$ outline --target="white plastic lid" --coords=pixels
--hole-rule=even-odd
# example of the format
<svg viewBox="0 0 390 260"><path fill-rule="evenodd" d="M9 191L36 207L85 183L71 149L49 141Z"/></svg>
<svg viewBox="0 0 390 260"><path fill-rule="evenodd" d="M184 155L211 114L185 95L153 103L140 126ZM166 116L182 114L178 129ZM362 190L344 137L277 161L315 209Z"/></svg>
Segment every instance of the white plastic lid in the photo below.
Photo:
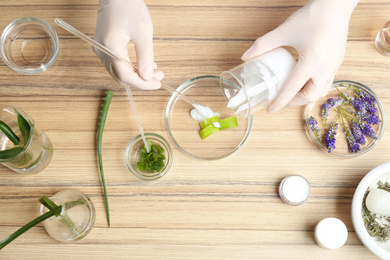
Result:
<svg viewBox="0 0 390 260"><path fill-rule="evenodd" d="M335 249L339 248L343 246L347 240L348 236L348 231L345 225L342 221L337 218L330 217L332 218L326 218L320 221L317 225L315 229L315 238L318 245L319 246L326 249Z"/></svg>

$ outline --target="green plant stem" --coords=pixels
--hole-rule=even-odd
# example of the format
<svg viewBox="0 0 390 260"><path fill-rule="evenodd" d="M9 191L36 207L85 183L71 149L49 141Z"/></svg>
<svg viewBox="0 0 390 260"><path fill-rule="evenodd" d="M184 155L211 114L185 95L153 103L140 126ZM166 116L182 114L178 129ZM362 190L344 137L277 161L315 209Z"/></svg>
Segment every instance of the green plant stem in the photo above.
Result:
<svg viewBox="0 0 390 260"><path fill-rule="evenodd" d="M12 130L9 126L2 121L0 121L0 131L2 131L7 137L10 140L16 145L18 145L18 146L8 149L0 151L0 159L8 159L12 158L16 156L21 152L22 152L30 136L31 132L31 127L28 121L15 109L14 109L16 113L18 122L19 129L22 134L24 142L23 145L20 145L20 139Z"/></svg>
<svg viewBox="0 0 390 260"><path fill-rule="evenodd" d="M30 137L31 131L31 127L28 121L15 109L15 111L17 115L18 123L20 131L22 134L24 142L24 145L26 145Z"/></svg>
<svg viewBox="0 0 390 260"><path fill-rule="evenodd" d="M61 206L57 206L53 211L49 211L46 213L38 217L27 224L12 234L0 242L0 250L3 248L15 239L33 227L47 219L57 214L56 213L57 211L61 212Z"/></svg>
<svg viewBox="0 0 390 260"><path fill-rule="evenodd" d="M109 205L106 187L103 168L102 151L102 140L104 128L109 108L113 95L113 91L109 90L107 91L106 92L106 96L104 99L103 107L101 113L100 121L98 131L97 145L98 149L98 154L99 166L101 177L104 192L105 202L107 214L107 220L109 228L110 226L110 220Z"/></svg>
<svg viewBox="0 0 390 260"><path fill-rule="evenodd" d="M61 215L61 211L57 212L55 214L58 218L59 216L61 217L60 222L66 226L78 237L82 237L80 230L78 229L76 225L71 219L68 215ZM58 207L54 202L47 197L46 196L42 196L40 200L41 203L47 208L51 211L55 211L56 207ZM72 207L76 206L77 205L84 204L82 203L75 203L76 201L74 202L71 203L73 204L66 204L65 207L67 210L69 205Z"/></svg>
<svg viewBox="0 0 390 260"><path fill-rule="evenodd" d="M12 130L6 123L0 120L0 129L6 136L14 145L19 145L20 141L20 139Z"/></svg>
<svg viewBox="0 0 390 260"><path fill-rule="evenodd" d="M0 151L0 159L7 159L12 158L16 156L22 151L23 151L24 147L15 147L5 150Z"/></svg>

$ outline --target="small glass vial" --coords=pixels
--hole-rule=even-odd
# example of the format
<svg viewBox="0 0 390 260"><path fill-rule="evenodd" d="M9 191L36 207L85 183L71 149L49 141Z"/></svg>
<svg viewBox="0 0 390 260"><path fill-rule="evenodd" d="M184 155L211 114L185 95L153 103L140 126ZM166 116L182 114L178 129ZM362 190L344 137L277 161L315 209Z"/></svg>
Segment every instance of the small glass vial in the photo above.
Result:
<svg viewBox="0 0 390 260"><path fill-rule="evenodd" d="M378 51L382 54L386 56L390 56L390 21L388 21L378 33L375 40L375 45Z"/></svg>
<svg viewBox="0 0 390 260"><path fill-rule="evenodd" d="M243 117L247 117L259 110L266 108L274 99L283 87L296 64L296 61L290 53L285 49L280 47L272 50L259 56L249 60L227 71L222 72L220 78L220 85L228 103L227 107L233 109L235 113ZM224 86L233 83L241 88L238 92L232 93Z"/></svg>
<svg viewBox="0 0 390 260"><path fill-rule="evenodd" d="M290 205L296 206L304 204L308 200L310 196L311 191L310 184L305 178L299 175L291 175L284 178L281 183L279 187L279 193L282 200L286 203Z"/></svg>
<svg viewBox="0 0 390 260"><path fill-rule="evenodd" d="M62 210L60 216L54 216L48 219L44 222L44 226L48 234L55 239L61 242L74 242L83 238L89 233L93 226L95 221L95 215L96 215L94 206L91 200L83 194L74 190L65 190L57 193L52 197L50 199L55 203L62 206ZM45 214L48 210L45 206L41 205L41 214Z"/></svg>
<svg viewBox="0 0 390 260"><path fill-rule="evenodd" d="M332 218L326 218L320 221L317 225L315 229L315 240L318 246L325 249L335 249L339 248L343 246L347 240L348 236L348 231L344 223L340 219L331 217Z"/></svg>

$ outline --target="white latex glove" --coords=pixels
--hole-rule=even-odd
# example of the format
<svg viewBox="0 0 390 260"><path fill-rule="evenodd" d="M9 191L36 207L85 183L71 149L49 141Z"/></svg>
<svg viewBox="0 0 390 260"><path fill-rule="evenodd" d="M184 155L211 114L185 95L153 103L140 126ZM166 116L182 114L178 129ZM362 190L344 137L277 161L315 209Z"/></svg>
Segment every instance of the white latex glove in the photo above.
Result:
<svg viewBox="0 0 390 260"><path fill-rule="evenodd" d="M275 112L284 107L292 107L314 102L320 97L325 96L329 90L334 79L334 77L344 58L349 22L350 17L359 0L311 0L306 4L293 14L282 24L274 30L257 39L253 45L241 57L244 61L260 55L268 51L281 46L290 46L296 49L299 54L299 59L287 82L273 102L268 106L267 111L271 113Z"/></svg>
<svg viewBox="0 0 390 260"><path fill-rule="evenodd" d="M142 0L100 0L94 39L129 61L128 51L127 47L130 42L133 42L136 50L138 73L134 72L126 65L122 62L113 60L112 58L96 49L94 49L95 52L103 62L107 70L113 77L121 83L129 84L138 88L148 90L157 89L161 87L161 81L164 76L163 71L157 70L157 66L154 62L153 45L153 27L150 15L146 6Z"/></svg>

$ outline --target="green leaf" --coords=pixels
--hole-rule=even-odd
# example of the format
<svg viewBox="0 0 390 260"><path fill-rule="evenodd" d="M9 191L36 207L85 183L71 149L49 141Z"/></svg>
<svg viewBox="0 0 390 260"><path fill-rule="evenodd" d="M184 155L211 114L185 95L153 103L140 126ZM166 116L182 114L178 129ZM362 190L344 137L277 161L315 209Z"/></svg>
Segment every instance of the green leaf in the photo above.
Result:
<svg viewBox="0 0 390 260"><path fill-rule="evenodd" d="M6 123L0 120L0 130L6 135L8 139L14 143L14 145L19 145L20 141L20 139L12 130Z"/></svg>
<svg viewBox="0 0 390 260"><path fill-rule="evenodd" d="M8 159L12 158L16 156L21 152L22 152L24 148L22 147L14 147L6 150L0 151L0 159Z"/></svg>
<svg viewBox="0 0 390 260"><path fill-rule="evenodd" d="M156 145L152 143L153 142L147 140L146 144L148 145L150 149L149 153L146 152L146 148L145 146L140 150L139 154L140 160L137 164L137 168L142 171L149 172L159 172L163 169L165 165L164 160L165 159L164 150L159 144Z"/></svg>
<svg viewBox="0 0 390 260"><path fill-rule="evenodd" d="M28 121L15 109L14 109L17 115L19 128L21 132L23 137L24 143L26 145L29 139L31 130L31 127Z"/></svg>
<svg viewBox="0 0 390 260"><path fill-rule="evenodd" d="M62 207L58 207L52 200L45 196L40 197L40 202L47 208L52 212L54 212L57 217L61 215L61 219L59 221L64 225L70 229L77 237L83 237L80 231L70 217L66 214L65 213L63 217L61 214ZM75 203L74 202L73 206L79 205L81 204Z"/></svg>
<svg viewBox="0 0 390 260"><path fill-rule="evenodd" d="M59 212L61 212L62 206L57 206L57 205L53 203L56 206L46 213L38 217L19 229L9 236L0 242L0 250L10 243L18 237L33 227L47 219L55 215ZM47 200L51 200L47 198L46 196Z"/></svg>
<svg viewBox="0 0 390 260"><path fill-rule="evenodd" d="M98 131L98 135L97 142L98 150L99 166L104 192L107 215L107 220L109 228L110 226L110 221L109 206L107 193L105 181L103 168L102 151L102 140L104 128L109 108L113 95L113 91L109 90L107 91L106 92L106 96L104 99L103 107L101 112L101 116Z"/></svg>

